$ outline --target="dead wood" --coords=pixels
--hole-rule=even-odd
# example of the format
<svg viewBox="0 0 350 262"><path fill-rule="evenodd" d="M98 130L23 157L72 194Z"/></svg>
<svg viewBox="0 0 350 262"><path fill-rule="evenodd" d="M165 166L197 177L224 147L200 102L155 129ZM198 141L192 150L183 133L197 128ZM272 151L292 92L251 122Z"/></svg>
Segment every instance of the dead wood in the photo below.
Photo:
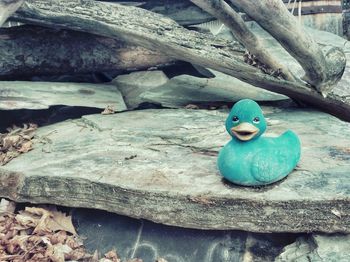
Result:
<svg viewBox="0 0 350 262"><path fill-rule="evenodd" d="M190 0L195 4L212 15L217 18L222 22L232 31L234 35L249 51L252 54L256 57L256 59L265 64L269 67L275 72L280 71L279 73L287 80L296 81L296 77L294 77L290 70L276 60L262 45L259 39L248 28L240 14L235 11L223 0L218 0L214 1L210 0Z"/></svg>
<svg viewBox="0 0 350 262"><path fill-rule="evenodd" d="M283 1L277 0L262 0L258 1L252 0L230 0L230 2L241 9L264 28L268 32L298 61L305 71L305 75L303 79L313 86L324 95L327 95L341 78L345 68L346 60L345 56L342 50L338 48L321 48L303 28L302 26L288 10ZM216 0L210 0L216 2Z"/></svg>
<svg viewBox="0 0 350 262"><path fill-rule="evenodd" d="M25 26L6 28L0 28L0 79L16 79L23 76L54 75L99 72L117 70L141 70L161 64L169 63L172 59L158 52L153 51L140 47L129 45L122 41L115 39L68 30L56 30L30 25Z"/></svg>
<svg viewBox="0 0 350 262"><path fill-rule="evenodd" d="M280 93L318 107L339 117L350 121L350 101L333 93L325 98L307 85L281 79L265 74L258 69L243 62L243 49L235 42L229 43L223 40L219 40L207 35L185 29L170 19L146 10L134 7L88 1L73 0L64 2L56 0L45 1L41 0L31 0L25 2L17 12L14 17L23 22L37 24L49 27L55 27L68 28L118 39L163 53L173 58L186 61L223 72L254 85L272 91Z"/></svg>

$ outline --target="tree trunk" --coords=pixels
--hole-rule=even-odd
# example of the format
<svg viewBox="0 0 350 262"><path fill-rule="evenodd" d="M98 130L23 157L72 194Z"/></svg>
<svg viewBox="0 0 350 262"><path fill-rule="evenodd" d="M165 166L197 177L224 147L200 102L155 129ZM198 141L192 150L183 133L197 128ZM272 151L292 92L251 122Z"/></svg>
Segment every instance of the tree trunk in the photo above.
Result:
<svg viewBox="0 0 350 262"><path fill-rule="evenodd" d="M99 3L92 1L81 1L73 0L64 2L56 0L47 1L39 0L25 2L15 15L20 21L54 27L69 28L119 39L161 52L171 57L214 69L233 76L256 86L280 93L316 106L339 117L350 121L350 102L332 93L326 98L307 86L299 83L283 80L263 73L257 68L243 62L243 49L235 42L229 43L223 40L219 40L207 35L185 29L173 21L160 15L135 7L123 6L116 4Z"/></svg>
<svg viewBox="0 0 350 262"><path fill-rule="evenodd" d="M282 0L262 0L258 1L254 0L230 0L231 3L242 9L248 15L258 23L276 39L302 66L306 73L303 79L313 86L324 95L328 94L334 86L340 79L344 71L346 60L345 56L342 50L338 48L325 48L322 50L314 40L305 31L296 19L288 10ZM211 0L215 2L217 0Z"/></svg>
<svg viewBox="0 0 350 262"><path fill-rule="evenodd" d="M58 30L50 29L34 26L19 26L21 27L0 28L0 79L17 79L22 76L51 75L86 73L119 70L135 70L146 69L150 67L171 62L173 60L159 52L148 50L144 48L129 45L119 40L68 30Z"/></svg>

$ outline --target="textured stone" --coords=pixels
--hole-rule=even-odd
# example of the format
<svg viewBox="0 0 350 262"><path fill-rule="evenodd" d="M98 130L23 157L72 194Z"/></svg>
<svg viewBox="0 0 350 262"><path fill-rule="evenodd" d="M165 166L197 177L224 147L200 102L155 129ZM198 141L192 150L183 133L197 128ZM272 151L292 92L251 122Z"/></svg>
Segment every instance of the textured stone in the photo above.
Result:
<svg viewBox="0 0 350 262"><path fill-rule="evenodd" d="M129 109L133 109L137 107L143 103L148 101L143 100L142 94L148 90L164 85L169 79L163 72L159 70L153 71L144 71L136 72L124 75L121 75L115 78L112 82L119 90L122 94L124 98L126 104Z"/></svg>
<svg viewBox="0 0 350 262"><path fill-rule="evenodd" d="M297 169L284 180L270 186L259 188L249 188L232 185L222 179L218 173L216 166L217 151L230 139L223 126L228 112L176 109L148 110L128 112L105 116L101 115L90 115L79 120L69 121L41 128L37 131L37 139L31 152L22 155L0 168L0 195L20 202L49 203L78 207L88 207L101 209L138 218L143 218L164 224L203 229L237 229L256 232L307 232L311 231L334 232L350 232L350 139L350 124L329 115L311 110L264 108L266 117L270 118L269 135L278 134L290 128L300 135L302 146L302 159Z"/></svg>
<svg viewBox="0 0 350 262"><path fill-rule="evenodd" d="M327 235L311 234L313 235L300 237L296 242L290 245L286 246L283 252L276 258L275 262L286 262L290 261L301 262L306 262L310 261L315 262L331 261L338 262L346 262L350 261L350 235Z"/></svg>
<svg viewBox="0 0 350 262"><path fill-rule="evenodd" d="M137 72L119 76L112 81L122 93L128 108L132 109L137 107L143 103L150 103L159 104L165 107L176 108L180 108L190 104L208 104L218 102L235 102L244 98L249 98L258 101L269 101L284 100L289 99L285 96L281 95L257 88L228 75L215 71L210 71L215 74L215 78L202 78L189 75L181 75L168 79L162 71L146 71L142 72Z"/></svg>
<svg viewBox="0 0 350 262"><path fill-rule="evenodd" d="M116 111L122 111L127 109L120 93L113 85L101 84L73 83L36 82L16 81L0 81L0 110L27 109L46 109L51 106L58 105L88 107L100 108L102 109L109 105L113 106Z"/></svg>

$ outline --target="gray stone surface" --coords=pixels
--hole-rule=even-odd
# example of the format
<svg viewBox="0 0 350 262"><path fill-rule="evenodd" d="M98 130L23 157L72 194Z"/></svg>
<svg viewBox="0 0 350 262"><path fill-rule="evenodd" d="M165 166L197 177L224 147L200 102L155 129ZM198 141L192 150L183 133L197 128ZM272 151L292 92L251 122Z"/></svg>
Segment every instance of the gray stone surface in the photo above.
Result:
<svg viewBox="0 0 350 262"><path fill-rule="evenodd" d="M291 243L298 236L295 234L257 234L240 231L212 231L188 229L157 224L143 220L138 220L114 214L101 211L81 209L77 209L72 211L73 221L77 228L78 233L84 240L84 244L92 253L96 250L103 254L114 248L123 261L132 258L140 258L145 262L154 262L157 258L161 257L170 262L229 262L239 261L250 262L248 261L260 262L273 261L276 256L282 251L283 247Z"/></svg>
<svg viewBox="0 0 350 262"><path fill-rule="evenodd" d="M89 107L101 108L102 109L109 105L113 106L116 111L122 111L127 109L120 93L114 85L100 84L76 83L35 82L17 81L0 81L0 110L27 109L48 109L50 106L59 105Z"/></svg>
<svg viewBox="0 0 350 262"><path fill-rule="evenodd" d="M346 262L350 261L350 235L326 235L312 234L314 235L300 237L296 242L290 245L286 246L283 252L276 258L276 262L286 262L290 261L301 262L310 262L308 261L317 262Z"/></svg>
<svg viewBox="0 0 350 262"><path fill-rule="evenodd" d="M163 85L169 81L168 77L162 72L164 71L156 70L154 71L141 71L119 76L115 78L112 82L119 90L122 94L125 102L128 108L131 109L137 108L141 103L148 102L143 99L142 94L147 91L151 89L156 88Z"/></svg>
<svg viewBox="0 0 350 262"><path fill-rule="evenodd" d="M164 224L203 229L237 229L258 232L307 232L311 231L334 232L350 232L350 124L343 122L332 116L317 111L264 107L265 114L269 121L268 135L279 134L290 128L299 134L302 144L302 159L297 169L284 180L270 186L259 188L248 188L231 185L222 179L216 167L217 152L230 138L223 128L227 112L196 110L176 110L172 109L134 111L105 116L101 115L90 115L79 120L69 121L41 128L37 131L37 139L34 144L34 150L22 155L0 168L0 195L20 202L49 203L80 207L90 207L105 210L138 218L143 218Z"/></svg>
<svg viewBox="0 0 350 262"><path fill-rule="evenodd" d="M212 78L202 78L189 75L181 75L168 79L166 75L161 71L144 71L142 72L136 72L125 75L121 75L117 77L112 81L122 93L128 108L132 109L137 107L141 104L146 102L150 103L159 104L165 107L176 108L180 108L190 104L209 104L215 102L234 102L244 98L249 98L258 101L269 101L284 100L289 99L285 96L281 95L257 88L228 75L216 71L212 71L216 77Z"/></svg>

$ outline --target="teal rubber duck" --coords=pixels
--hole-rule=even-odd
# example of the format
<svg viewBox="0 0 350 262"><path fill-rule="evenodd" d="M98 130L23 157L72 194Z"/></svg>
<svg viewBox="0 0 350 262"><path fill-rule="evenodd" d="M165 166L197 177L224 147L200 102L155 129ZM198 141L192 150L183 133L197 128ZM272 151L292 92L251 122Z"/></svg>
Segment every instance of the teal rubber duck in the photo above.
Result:
<svg viewBox="0 0 350 262"><path fill-rule="evenodd" d="M270 184L280 180L287 176L296 166L300 159L300 154L301 148L299 138L293 131L289 130L285 132L279 137L264 137L260 136L266 131L267 124L262 111L258 104L254 101L249 99L244 99L235 104L226 120L226 129L232 138L221 150L218 157L218 167L221 175L231 182L237 184L247 186L258 186Z"/></svg>

